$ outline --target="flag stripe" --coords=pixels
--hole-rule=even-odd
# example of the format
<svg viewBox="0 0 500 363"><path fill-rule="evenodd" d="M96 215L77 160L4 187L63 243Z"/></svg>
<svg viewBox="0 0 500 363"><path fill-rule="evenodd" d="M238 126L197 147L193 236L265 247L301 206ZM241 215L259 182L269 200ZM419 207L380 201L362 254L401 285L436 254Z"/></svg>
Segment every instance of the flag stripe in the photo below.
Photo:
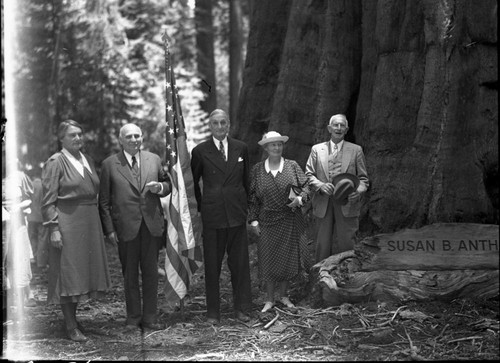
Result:
<svg viewBox="0 0 500 363"><path fill-rule="evenodd" d="M167 234L165 264L166 277L165 292L168 303L176 302L185 297L189 288L191 277L202 264L201 235L201 222L197 212L197 207L194 195L194 184L190 164L190 156L187 148L185 128L170 57L166 36L164 34L166 86L166 159L172 187L171 193L165 201L165 215L167 219Z"/></svg>

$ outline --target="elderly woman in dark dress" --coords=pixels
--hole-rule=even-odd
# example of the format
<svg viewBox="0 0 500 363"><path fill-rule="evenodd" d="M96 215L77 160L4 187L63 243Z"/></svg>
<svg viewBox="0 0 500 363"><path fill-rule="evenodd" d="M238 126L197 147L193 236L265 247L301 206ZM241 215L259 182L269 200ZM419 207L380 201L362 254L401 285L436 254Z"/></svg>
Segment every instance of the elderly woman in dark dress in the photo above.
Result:
<svg viewBox="0 0 500 363"><path fill-rule="evenodd" d="M259 269L259 278L266 283L267 300L262 311L266 312L274 306L274 295L275 287L278 286L278 301L291 308L295 306L286 295L290 280L298 274L300 266L300 245L305 237L305 221L300 208L309 198L306 186L299 195L294 197L287 203L287 184L301 186L306 184L307 178L297 162L282 158L284 144L289 138L273 131L268 131L259 143L267 152L268 158L253 167L251 173L250 202L248 220L254 233L260 236L258 247Z"/></svg>
<svg viewBox="0 0 500 363"><path fill-rule="evenodd" d="M48 304L60 304L63 313L67 334L71 340L80 342L88 340L76 318L77 304L91 298L100 298L111 285L101 224L98 211L97 197L99 189L99 179L92 160L80 151L83 145L83 127L74 120L66 120L59 125L58 136L63 149L51 156L44 165L42 176L43 197L42 210L44 225L48 226L50 232Z"/></svg>

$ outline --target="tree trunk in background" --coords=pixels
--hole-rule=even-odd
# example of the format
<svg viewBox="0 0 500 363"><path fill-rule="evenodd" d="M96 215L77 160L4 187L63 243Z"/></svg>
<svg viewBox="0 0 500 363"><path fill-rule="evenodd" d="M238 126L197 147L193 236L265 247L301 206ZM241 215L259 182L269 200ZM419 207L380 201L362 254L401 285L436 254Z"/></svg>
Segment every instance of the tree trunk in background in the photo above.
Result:
<svg viewBox="0 0 500 363"><path fill-rule="evenodd" d="M240 89L241 87L243 64L243 38L242 17L241 0L230 0L230 33L229 56L230 63L229 96L229 102L230 108L229 112L230 120L235 120L236 116Z"/></svg>
<svg viewBox="0 0 500 363"><path fill-rule="evenodd" d="M237 136L248 143L252 163L260 160L262 152L257 143L265 130L275 130L291 137L283 154L304 167L312 145L328 139L326 125L330 116L336 113L346 113L350 128L346 139L361 145L365 152L371 187L366 196L359 229L365 233L388 232L407 227L414 228L438 222L498 223L498 187L495 181L498 176L498 106L496 1L375 0L270 2L256 0L253 7L240 106L238 112L239 126L235 131Z"/></svg>
<svg viewBox="0 0 500 363"><path fill-rule="evenodd" d="M216 86L214 51L213 21L212 14L212 0L197 0L195 8L196 37L197 57L198 75L201 79L200 84L200 88L206 96L205 100L199 104L205 112L209 113L217 107Z"/></svg>
<svg viewBox="0 0 500 363"><path fill-rule="evenodd" d="M243 75L243 83L240 94L237 118L231 122L231 135L245 140L248 144L251 161L255 163L260 157L260 148L256 143L267 129L270 119L274 96L280 71L282 56L282 50L287 30L289 12L292 6L292 1L286 0L260 1L254 0L252 3L250 19L250 28L247 46L247 53Z"/></svg>

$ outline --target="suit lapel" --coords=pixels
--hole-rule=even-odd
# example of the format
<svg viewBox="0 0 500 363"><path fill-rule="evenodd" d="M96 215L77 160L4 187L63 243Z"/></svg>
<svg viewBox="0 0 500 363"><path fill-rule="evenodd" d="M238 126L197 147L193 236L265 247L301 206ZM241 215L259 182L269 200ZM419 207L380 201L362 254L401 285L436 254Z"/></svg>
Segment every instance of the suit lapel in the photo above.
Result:
<svg viewBox="0 0 500 363"><path fill-rule="evenodd" d="M319 156L323 170L324 174L326 177L326 179L329 179L329 174L328 170L329 170L328 164L329 152L328 146L329 140L321 145L319 152Z"/></svg>
<svg viewBox="0 0 500 363"><path fill-rule="evenodd" d="M227 166L227 162L225 162L222 158L219 150L215 145L213 141L213 139L207 141L207 158L218 168L223 172L226 172ZM229 155L229 151L228 149L228 153ZM229 150L229 145L228 148Z"/></svg>
<svg viewBox="0 0 500 363"><path fill-rule="evenodd" d="M140 152L140 172L141 176L140 181L140 191L142 191L147 181L147 177L149 174L149 168L151 165L149 155L148 155L144 152Z"/></svg>
<svg viewBox="0 0 500 363"><path fill-rule="evenodd" d="M117 171L123 175L126 180L130 182L133 186L135 188L139 191L140 191L135 179L133 176L128 163L122 150L122 152L117 153Z"/></svg>
<svg viewBox="0 0 500 363"><path fill-rule="evenodd" d="M352 150L351 145L345 141L344 141L342 149L342 155L341 168L341 172L344 173L346 172L351 158Z"/></svg>
<svg viewBox="0 0 500 363"><path fill-rule="evenodd" d="M228 158L226 168L226 172L229 174L233 169L237 163L238 162L238 158L240 155L239 149L238 149L233 141L228 137Z"/></svg>

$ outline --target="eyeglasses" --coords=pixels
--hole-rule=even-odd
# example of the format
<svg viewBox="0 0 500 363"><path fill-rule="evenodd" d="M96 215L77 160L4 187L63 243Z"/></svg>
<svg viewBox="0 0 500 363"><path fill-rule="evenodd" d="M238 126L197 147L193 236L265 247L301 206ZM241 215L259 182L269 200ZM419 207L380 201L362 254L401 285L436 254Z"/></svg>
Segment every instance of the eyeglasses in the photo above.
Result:
<svg viewBox="0 0 500 363"><path fill-rule="evenodd" d="M339 123L335 123L329 126L333 127L331 128L336 128L338 127L342 129L345 129L347 126L344 124Z"/></svg>

